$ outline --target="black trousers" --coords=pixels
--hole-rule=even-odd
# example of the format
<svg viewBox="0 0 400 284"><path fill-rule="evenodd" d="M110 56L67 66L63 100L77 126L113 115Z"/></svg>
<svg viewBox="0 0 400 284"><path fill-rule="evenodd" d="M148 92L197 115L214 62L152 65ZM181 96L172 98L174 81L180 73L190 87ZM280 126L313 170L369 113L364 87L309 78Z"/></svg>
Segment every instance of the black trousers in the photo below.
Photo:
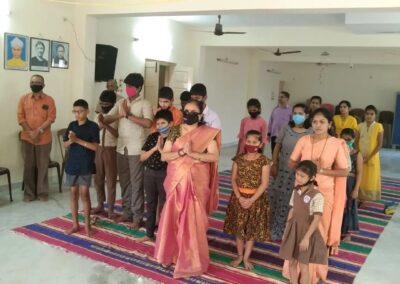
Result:
<svg viewBox="0 0 400 284"><path fill-rule="evenodd" d="M146 235L150 238L154 238L155 224L156 224L157 208L159 207L160 213L165 202L166 196L163 184L166 176L166 170L155 170L146 168L144 174L144 183L146 204L147 208L146 213L146 218L147 218L145 226L146 230Z"/></svg>

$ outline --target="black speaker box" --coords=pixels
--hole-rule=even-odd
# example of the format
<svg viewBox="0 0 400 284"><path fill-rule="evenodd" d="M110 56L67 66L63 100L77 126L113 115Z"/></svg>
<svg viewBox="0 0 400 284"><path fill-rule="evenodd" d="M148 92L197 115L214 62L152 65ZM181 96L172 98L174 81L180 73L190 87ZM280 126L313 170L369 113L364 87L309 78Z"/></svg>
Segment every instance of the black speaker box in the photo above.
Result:
<svg viewBox="0 0 400 284"><path fill-rule="evenodd" d="M98 82L106 81L110 79L114 79L115 69L118 49L110 45L96 44L96 51L95 74L95 81Z"/></svg>

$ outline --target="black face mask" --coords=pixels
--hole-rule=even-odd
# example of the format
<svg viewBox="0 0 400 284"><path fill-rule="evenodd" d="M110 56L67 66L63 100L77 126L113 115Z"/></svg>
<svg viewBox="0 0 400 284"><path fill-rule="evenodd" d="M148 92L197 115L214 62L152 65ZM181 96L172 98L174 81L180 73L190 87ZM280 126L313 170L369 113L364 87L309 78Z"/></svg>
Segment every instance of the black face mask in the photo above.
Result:
<svg viewBox="0 0 400 284"><path fill-rule="evenodd" d="M41 85L31 85L30 87L33 93L37 93L41 91L43 91L41 90L45 87Z"/></svg>
<svg viewBox="0 0 400 284"><path fill-rule="evenodd" d="M185 110L183 117L183 122L188 125L192 125L199 122L199 113L195 112L186 112Z"/></svg>
<svg viewBox="0 0 400 284"><path fill-rule="evenodd" d="M101 107L103 113L107 113L114 107L112 106L109 106L105 107Z"/></svg>
<svg viewBox="0 0 400 284"><path fill-rule="evenodd" d="M255 112L249 112L250 117L253 119L257 118L260 114L262 112L258 111L253 111Z"/></svg>
<svg viewBox="0 0 400 284"><path fill-rule="evenodd" d="M311 184L316 184L313 182L315 181L310 179L309 181L304 184L295 186L295 189L298 190L305 186L307 186Z"/></svg>

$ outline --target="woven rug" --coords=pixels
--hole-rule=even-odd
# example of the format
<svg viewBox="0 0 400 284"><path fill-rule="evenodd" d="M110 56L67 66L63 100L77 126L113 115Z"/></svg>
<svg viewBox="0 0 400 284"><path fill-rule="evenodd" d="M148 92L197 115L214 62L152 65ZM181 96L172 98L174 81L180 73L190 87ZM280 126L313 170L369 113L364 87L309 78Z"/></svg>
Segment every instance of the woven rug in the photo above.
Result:
<svg viewBox="0 0 400 284"><path fill-rule="evenodd" d="M273 242L256 243L251 256L254 264L254 270L250 272L240 268L233 268L228 265L235 255L236 251L234 237L223 233L222 229L227 204L231 193L230 171L220 172L220 198L218 210L210 216L208 235L211 262L208 273L199 277L194 277L176 280L172 278L172 270L164 268L156 263L152 257L154 250L154 242L138 243L133 240L134 237L144 236L144 230L130 230L123 224L115 224L103 216L99 216L92 238L87 238L83 230L70 236L63 234L64 230L71 226L71 214L56 218L14 229L14 231L29 237L80 255L147 278L162 283L287 283L288 281L282 277L281 272L283 261L278 257L279 243ZM329 266L328 283L352 283L357 274L391 217L383 214L384 204L389 202L400 203L400 180L382 178L382 200L377 202L369 202L359 209L360 232L351 236L351 242L341 243L339 256L329 258ZM116 209L121 211L121 202L119 201ZM79 216L81 223L84 217Z"/></svg>

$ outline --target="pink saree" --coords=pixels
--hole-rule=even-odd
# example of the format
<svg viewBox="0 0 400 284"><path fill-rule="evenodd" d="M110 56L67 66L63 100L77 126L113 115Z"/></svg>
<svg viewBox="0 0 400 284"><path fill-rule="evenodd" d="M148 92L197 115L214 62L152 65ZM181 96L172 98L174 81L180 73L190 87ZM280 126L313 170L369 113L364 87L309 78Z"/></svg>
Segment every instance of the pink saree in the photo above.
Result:
<svg viewBox="0 0 400 284"><path fill-rule="evenodd" d="M174 278L188 277L200 275L207 271L209 262L209 252L206 232L208 228L208 214L215 210L218 205L218 163L206 163L197 161L187 156L168 162L167 175L163 185L166 192L166 201L162 211L157 235L154 256L158 262L165 264L175 263ZM215 138L220 148L220 130L205 126L201 126L173 142L172 151L177 151L182 148L186 142L191 141L192 145L192 151L205 152L208 145Z"/></svg>

